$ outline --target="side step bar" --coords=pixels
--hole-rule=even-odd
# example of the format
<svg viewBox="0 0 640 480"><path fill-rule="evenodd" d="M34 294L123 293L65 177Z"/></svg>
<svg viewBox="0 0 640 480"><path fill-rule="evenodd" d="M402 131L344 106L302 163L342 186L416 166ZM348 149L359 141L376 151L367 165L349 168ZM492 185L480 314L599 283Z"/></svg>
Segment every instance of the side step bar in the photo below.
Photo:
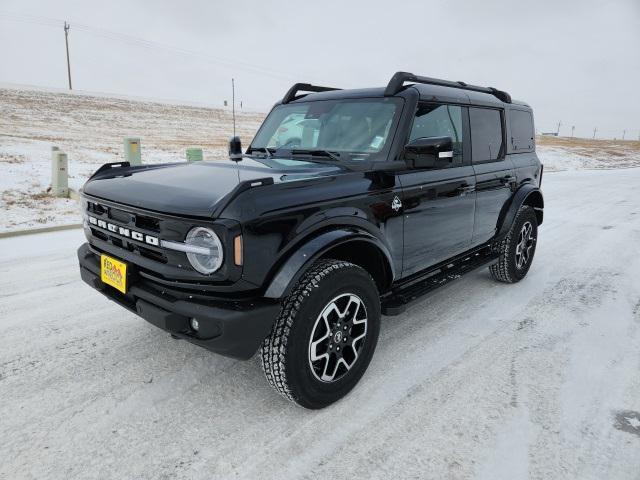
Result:
<svg viewBox="0 0 640 480"><path fill-rule="evenodd" d="M382 314L390 316L398 315L402 313L413 303L419 300L425 295L451 282L476 269L494 264L498 261L499 254L492 252L488 247L482 250L470 253L436 269L404 285L394 289L382 299Z"/></svg>

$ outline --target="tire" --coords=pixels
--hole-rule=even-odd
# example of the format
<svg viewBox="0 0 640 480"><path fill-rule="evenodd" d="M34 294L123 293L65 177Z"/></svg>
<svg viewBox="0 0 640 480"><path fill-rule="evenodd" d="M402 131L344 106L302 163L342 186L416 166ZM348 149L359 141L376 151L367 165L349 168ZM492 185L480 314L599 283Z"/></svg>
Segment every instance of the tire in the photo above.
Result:
<svg viewBox="0 0 640 480"><path fill-rule="evenodd" d="M534 209L530 206L524 205L519 210L507 235L503 240L494 244L492 249L499 253L499 261L489 267L492 277L500 282L515 283L523 279L530 269L535 252L537 241L537 218Z"/></svg>
<svg viewBox="0 0 640 480"><path fill-rule="evenodd" d="M272 328L270 335L265 339L261 348L262 367L268 381L274 389L286 398L306 408L319 409L330 405L346 395L358 382L367 368L375 350L379 333L381 312L379 294L374 280L364 269L348 262L329 259L318 261L306 272L283 302L281 311Z"/></svg>

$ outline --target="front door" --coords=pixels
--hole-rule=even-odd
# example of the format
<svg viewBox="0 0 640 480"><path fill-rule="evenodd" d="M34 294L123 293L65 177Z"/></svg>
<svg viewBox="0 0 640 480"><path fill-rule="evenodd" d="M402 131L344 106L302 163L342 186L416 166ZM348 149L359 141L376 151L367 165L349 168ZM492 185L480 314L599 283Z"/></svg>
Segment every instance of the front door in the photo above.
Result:
<svg viewBox="0 0 640 480"><path fill-rule="evenodd" d="M404 217L404 237L403 278L434 265L468 249L470 245L473 231L475 204L475 178L473 168L468 160L469 156L468 123L462 107L455 105L429 104L419 104L408 141L424 137L452 137L454 152L450 163L443 168L427 169L412 169L401 172L398 176L402 189L402 210Z"/></svg>

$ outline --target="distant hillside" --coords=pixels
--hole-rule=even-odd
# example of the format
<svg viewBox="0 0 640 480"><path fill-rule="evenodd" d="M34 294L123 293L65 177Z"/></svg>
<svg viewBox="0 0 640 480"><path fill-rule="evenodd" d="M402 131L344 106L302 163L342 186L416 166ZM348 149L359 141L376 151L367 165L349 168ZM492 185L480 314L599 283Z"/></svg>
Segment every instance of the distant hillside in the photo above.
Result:
<svg viewBox="0 0 640 480"><path fill-rule="evenodd" d="M120 156L122 139L126 136L142 136L143 147L150 152L158 150L166 154L174 153L183 156L184 147L191 145L201 145L210 155L214 155L213 150L226 150L227 141L232 132L232 118L229 110L95 96L22 90L0 89L0 102L3 113L0 117L0 133L5 140L33 141L48 142L59 146L78 161L91 161L84 152L89 148L107 155ZM237 112L237 132L246 142L250 139L264 117L262 113Z"/></svg>
<svg viewBox="0 0 640 480"><path fill-rule="evenodd" d="M77 94L36 90L0 88L0 207L3 213L0 223L0 231L78 221L75 202L52 198L46 193L50 183L50 146L57 146L69 154L70 185L78 189L87 177L103 163L119 161L123 158L123 137L128 136L141 136L143 162L152 163L184 160L186 146L201 146L207 160L223 159L226 154L228 140L233 131L231 110L119 98L110 98L103 95ZM238 111L236 115L237 131L246 146L264 118L264 113Z"/></svg>
<svg viewBox="0 0 640 480"><path fill-rule="evenodd" d="M542 136L536 138L538 155L544 164L547 171L555 170L600 169L635 167L640 165L640 141L604 140L597 140L577 138Z"/></svg>

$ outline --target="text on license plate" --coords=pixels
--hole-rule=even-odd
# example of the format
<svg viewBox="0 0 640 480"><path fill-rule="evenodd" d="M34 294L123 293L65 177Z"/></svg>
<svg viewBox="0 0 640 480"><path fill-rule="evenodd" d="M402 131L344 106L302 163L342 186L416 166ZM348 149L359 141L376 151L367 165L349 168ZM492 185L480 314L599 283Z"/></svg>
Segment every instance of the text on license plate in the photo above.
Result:
<svg viewBox="0 0 640 480"><path fill-rule="evenodd" d="M106 255L102 254L101 257L101 280L105 283L115 288L121 292L126 293L127 264L114 259Z"/></svg>

